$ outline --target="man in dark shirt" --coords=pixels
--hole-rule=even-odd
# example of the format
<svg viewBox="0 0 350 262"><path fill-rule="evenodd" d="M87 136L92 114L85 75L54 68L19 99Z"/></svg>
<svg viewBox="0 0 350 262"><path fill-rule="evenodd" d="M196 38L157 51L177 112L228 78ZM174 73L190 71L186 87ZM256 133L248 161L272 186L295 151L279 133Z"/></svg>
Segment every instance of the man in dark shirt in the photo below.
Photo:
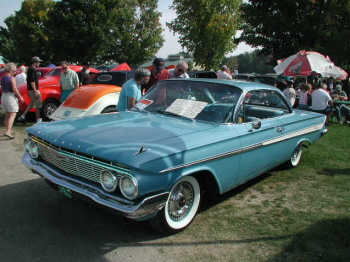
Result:
<svg viewBox="0 0 350 262"><path fill-rule="evenodd" d="M30 104L27 107L23 113L17 120L21 122L25 123L25 117L27 113L31 110L31 108L35 107L35 111L36 117L37 122L41 121L40 114L41 109L42 105L42 100L41 95L39 89L39 84L38 77L37 73L35 69L39 67L42 60L38 57L36 56L31 59L31 65L28 69L27 74L27 86L28 94L31 100Z"/></svg>
<svg viewBox="0 0 350 262"><path fill-rule="evenodd" d="M79 82L79 86L87 85L91 83L91 78L89 72L90 74L90 64L89 62L85 62L81 65L83 65L82 71L78 72Z"/></svg>
<svg viewBox="0 0 350 262"><path fill-rule="evenodd" d="M166 69L165 68L165 63L164 59L160 58L155 58L152 64L150 80L146 84L142 85L142 88L143 94L147 92L157 81L170 78L170 72Z"/></svg>

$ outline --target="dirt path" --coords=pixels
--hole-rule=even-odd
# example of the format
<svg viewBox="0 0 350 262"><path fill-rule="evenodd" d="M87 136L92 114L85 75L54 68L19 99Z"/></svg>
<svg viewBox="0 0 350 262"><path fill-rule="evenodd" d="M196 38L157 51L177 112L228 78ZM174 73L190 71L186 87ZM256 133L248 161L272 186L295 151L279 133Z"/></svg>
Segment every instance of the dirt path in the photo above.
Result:
<svg viewBox="0 0 350 262"><path fill-rule="evenodd" d="M68 199L49 187L45 182L36 175L32 174L21 162L22 152L21 145L24 134L18 133L15 140L9 140L1 135L0 140L0 258L0 262L57 261L80 261L84 262L103 261L183 261L172 245L172 237L165 237L156 233L145 223L135 222L120 217L81 201ZM183 249L180 245L177 249Z"/></svg>

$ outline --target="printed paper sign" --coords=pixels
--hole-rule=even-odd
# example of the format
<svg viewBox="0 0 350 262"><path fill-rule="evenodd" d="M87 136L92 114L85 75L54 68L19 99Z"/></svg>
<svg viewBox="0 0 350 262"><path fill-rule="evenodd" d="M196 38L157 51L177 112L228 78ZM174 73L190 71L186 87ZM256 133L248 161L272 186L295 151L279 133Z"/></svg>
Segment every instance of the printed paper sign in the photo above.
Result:
<svg viewBox="0 0 350 262"><path fill-rule="evenodd" d="M195 118L203 109L207 104L206 102L190 100L182 99L176 99L172 104L172 105L168 107L165 111L172 113L190 118Z"/></svg>

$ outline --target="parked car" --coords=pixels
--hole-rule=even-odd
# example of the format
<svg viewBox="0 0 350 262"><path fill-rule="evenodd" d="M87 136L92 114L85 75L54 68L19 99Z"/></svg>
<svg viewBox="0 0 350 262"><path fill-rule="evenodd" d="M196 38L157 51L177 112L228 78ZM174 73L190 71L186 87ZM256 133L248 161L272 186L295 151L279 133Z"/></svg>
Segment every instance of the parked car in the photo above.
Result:
<svg viewBox="0 0 350 262"><path fill-rule="evenodd" d="M255 75L251 77L251 81L257 83L267 84L268 85L275 86L276 82L277 75Z"/></svg>
<svg viewBox="0 0 350 262"><path fill-rule="evenodd" d="M213 71L189 71L188 74L190 77L191 78L212 78L216 79L217 77L216 73Z"/></svg>
<svg viewBox="0 0 350 262"><path fill-rule="evenodd" d="M39 83L39 87L42 97L42 106L41 115L44 120L49 120L52 113L59 107L60 103L61 94L60 85L60 76L62 72L61 67L57 67L53 68L49 67L40 67L36 69L38 76ZM21 103L19 110L24 111L27 107L30 102L30 98L27 91L27 83L22 85L18 86L19 91L24 99L24 103ZM98 73L98 70L91 68L90 70L90 74L92 78ZM81 71L82 67L80 66L70 66L71 69L77 72ZM35 111L34 107L31 112Z"/></svg>
<svg viewBox="0 0 350 262"><path fill-rule="evenodd" d="M79 117L114 112L119 99L119 95L123 84L128 80L134 77L134 71L111 71L107 72L102 72L96 75L96 76L90 85L86 85L78 88L72 92L66 100L51 114L50 118L53 120L60 120L68 118Z"/></svg>
<svg viewBox="0 0 350 262"><path fill-rule="evenodd" d="M235 75L233 79L238 80L252 81L252 77L255 75L252 74L239 74Z"/></svg>
<svg viewBox="0 0 350 262"><path fill-rule="evenodd" d="M292 167L297 166L301 158L303 146L314 143L327 131L325 127L325 116L311 111L293 110L288 104L281 91L276 88L256 83L213 79L170 79L157 82L132 109L124 112L91 116L37 124L27 128L28 136L24 141L25 152L21 161L33 172L44 178L47 183L70 197L79 196L90 200L123 216L136 220L149 220L154 229L167 234L176 233L189 226L197 213L204 193L212 195L222 194L283 163Z"/></svg>

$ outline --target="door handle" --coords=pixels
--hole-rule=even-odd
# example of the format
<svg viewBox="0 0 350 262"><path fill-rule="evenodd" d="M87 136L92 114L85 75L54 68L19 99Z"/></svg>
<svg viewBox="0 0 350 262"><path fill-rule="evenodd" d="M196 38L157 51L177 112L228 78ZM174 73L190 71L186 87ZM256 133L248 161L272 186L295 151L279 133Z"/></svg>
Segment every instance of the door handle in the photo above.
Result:
<svg viewBox="0 0 350 262"><path fill-rule="evenodd" d="M284 128L282 127L276 127L276 131L279 133L282 133L284 130Z"/></svg>

